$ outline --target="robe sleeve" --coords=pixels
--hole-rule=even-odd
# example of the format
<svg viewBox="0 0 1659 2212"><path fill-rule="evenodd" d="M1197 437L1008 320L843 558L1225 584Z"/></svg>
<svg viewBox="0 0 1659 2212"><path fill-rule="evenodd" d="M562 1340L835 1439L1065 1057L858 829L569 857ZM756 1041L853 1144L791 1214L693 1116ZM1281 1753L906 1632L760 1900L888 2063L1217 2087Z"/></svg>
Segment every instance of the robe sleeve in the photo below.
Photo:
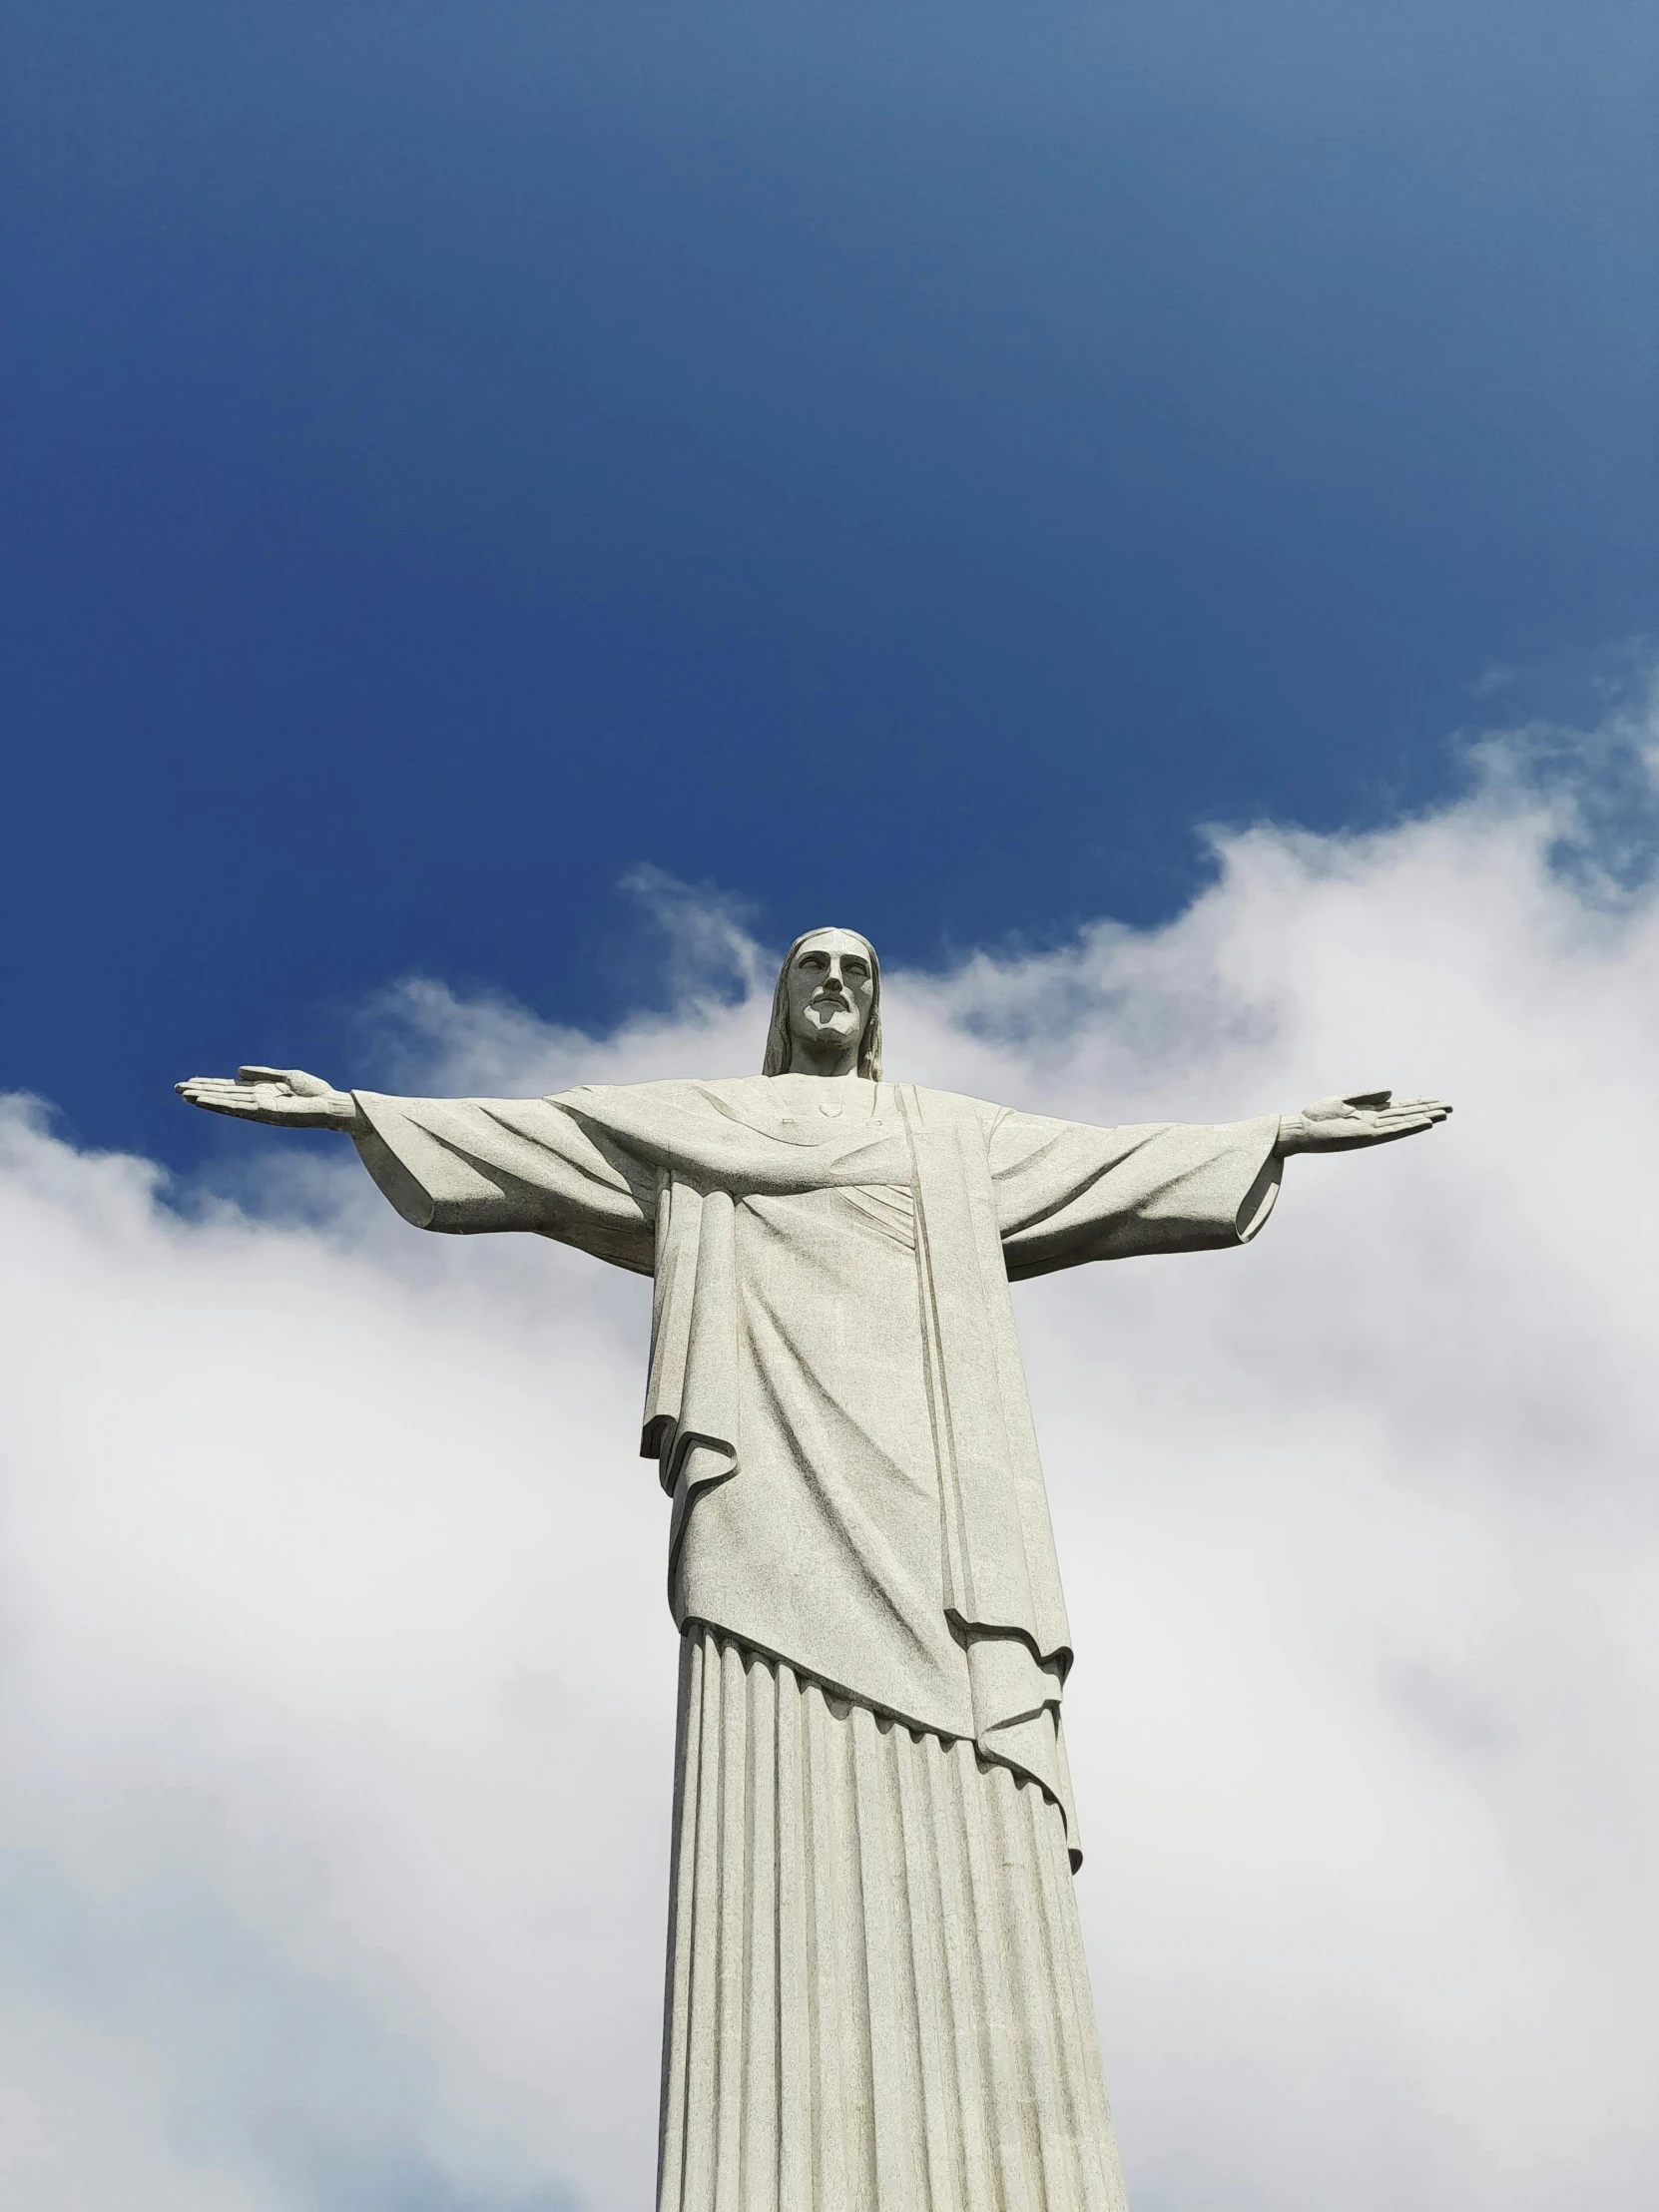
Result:
<svg viewBox="0 0 1659 2212"><path fill-rule="evenodd" d="M1014 1281L1095 1260L1232 1248L1249 1240L1262 1227L1278 1193L1282 1164L1275 1156L1278 1116L1220 1125L1151 1124L1108 1129L1005 1110L989 1132L988 1150L1007 1274Z"/></svg>
<svg viewBox="0 0 1659 2212"><path fill-rule="evenodd" d="M653 1273L658 1173L580 1119L557 1100L409 1099L360 1091L352 1093L361 1117L352 1139L369 1174L400 1215L414 1226L451 1235L527 1230L574 1246L615 1265L649 1276Z"/></svg>

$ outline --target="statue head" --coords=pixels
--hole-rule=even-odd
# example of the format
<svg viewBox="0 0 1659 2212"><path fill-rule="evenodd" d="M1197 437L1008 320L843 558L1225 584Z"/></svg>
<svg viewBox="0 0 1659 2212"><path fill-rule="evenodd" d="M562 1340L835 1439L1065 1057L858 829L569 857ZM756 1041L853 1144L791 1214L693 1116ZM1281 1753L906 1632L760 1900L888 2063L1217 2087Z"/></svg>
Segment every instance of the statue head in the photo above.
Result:
<svg viewBox="0 0 1659 2212"><path fill-rule="evenodd" d="M819 928L798 937L784 959L776 989L762 1073L771 1077L788 1072L852 1073L875 1082L880 1080L881 1050L879 963L873 948L861 934L840 928Z"/></svg>

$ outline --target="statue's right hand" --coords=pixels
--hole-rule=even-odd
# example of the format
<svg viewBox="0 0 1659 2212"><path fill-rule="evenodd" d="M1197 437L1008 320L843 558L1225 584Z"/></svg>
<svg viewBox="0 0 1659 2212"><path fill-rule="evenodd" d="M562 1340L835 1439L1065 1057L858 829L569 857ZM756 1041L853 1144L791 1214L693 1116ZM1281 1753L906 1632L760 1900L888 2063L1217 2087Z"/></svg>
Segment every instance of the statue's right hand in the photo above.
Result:
<svg viewBox="0 0 1659 2212"><path fill-rule="evenodd" d="M175 1085L177 1093L191 1104L215 1112L285 1127L350 1129L358 1119L356 1104L349 1094L335 1091L330 1084L303 1071L243 1066L235 1079L194 1077Z"/></svg>

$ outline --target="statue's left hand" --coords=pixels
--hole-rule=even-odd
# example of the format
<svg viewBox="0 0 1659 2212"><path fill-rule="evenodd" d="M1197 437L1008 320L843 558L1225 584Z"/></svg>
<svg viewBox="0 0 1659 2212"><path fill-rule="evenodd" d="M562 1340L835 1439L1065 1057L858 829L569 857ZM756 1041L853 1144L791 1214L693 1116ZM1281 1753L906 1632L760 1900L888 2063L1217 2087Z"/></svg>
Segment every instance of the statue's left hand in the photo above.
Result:
<svg viewBox="0 0 1659 2212"><path fill-rule="evenodd" d="M337 1092L328 1082L301 1071L244 1065L235 1079L194 1077L175 1085L177 1093L191 1104L213 1112L287 1127L349 1129L359 1120L356 1105L350 1094Z"/></svg>
<svg viewBox="0 0 1659 2212"><path fill-rule="evenodd" d="M1394 1100L1389 1089L1320 1099L1300 1112L1282 1116L1277 1152L1280 1157L1309 1152L1340 1152L1387 1143L1424 1131L1445 1120L1453 1109L1442 1101L1427 1099Z"/></svg>

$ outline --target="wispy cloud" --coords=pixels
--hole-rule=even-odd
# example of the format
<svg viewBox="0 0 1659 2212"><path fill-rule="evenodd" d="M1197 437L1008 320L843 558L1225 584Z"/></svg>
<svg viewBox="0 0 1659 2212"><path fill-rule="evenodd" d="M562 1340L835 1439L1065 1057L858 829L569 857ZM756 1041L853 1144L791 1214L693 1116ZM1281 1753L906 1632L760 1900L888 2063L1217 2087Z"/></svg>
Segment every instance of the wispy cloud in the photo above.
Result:
<svg viewBox="0 0 1659 2212"><path fill-rule="evenodd" d="M1363 839L1263 829L1219 839L1215 886L1169 928L1147 935L1103 924L1058 954L891 976L886 1023L894 1073L1097 1120L1230 1117L1357 1083L1430 1087L1453 1096L1448 1130L1396 1152L1295 1164L1269 1233L1236 1258L1131 1263L1027 1285L1019 1302L1080 1654L1068 1709L1089 1850L1083 1897L1111 2080L1138 2207L1383 2212L1636 2212L1659 2172L1651 2084L1659 1822L1659 1500L1655 1466L1659 913L1645 872L1623 863L1617 896L1562 852L1595 856L1620 777L1648 773L1651 733L1604 730L1490 754L1460 805ZM648 2202L654 2136L674 1642L662 1598L663 1501L632 1451L647 1327L643 1287L538 1242L451 1244L405 1232L367 1193L348 1159L313 1139L298 1173L260 1171L258 1203L179 1210L144 1163L77 1154L17 1105L4 1122L0 1299L12 1362L4 1407L6 2199L26 2212L611 2212ZM766 961L731 912L671 893L727 964L707 990L601 1040L549 1030L515 1008L408 985L380 1013L396 1030L398 1080L452 1089L539 1090L575 1080L753 1068L763 1025Z"/></svg>

